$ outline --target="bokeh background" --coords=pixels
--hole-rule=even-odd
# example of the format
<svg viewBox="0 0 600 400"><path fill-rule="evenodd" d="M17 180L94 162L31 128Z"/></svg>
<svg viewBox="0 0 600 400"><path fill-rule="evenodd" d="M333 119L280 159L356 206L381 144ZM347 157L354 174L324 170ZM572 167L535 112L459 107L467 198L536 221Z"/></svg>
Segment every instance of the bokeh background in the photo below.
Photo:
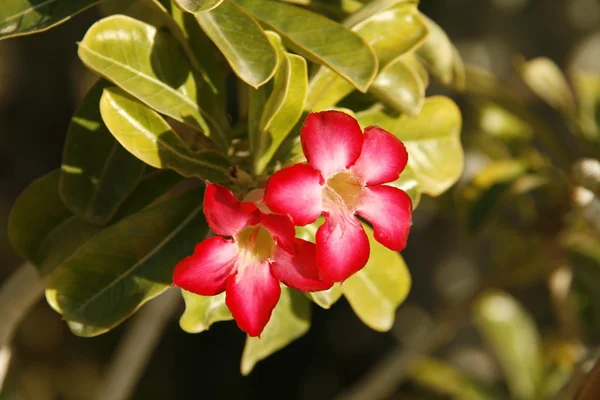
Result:
<svg viewBox="0 0 600 400"><path fill-rule="evenodd" d="M412 289L408 299L398 310L397 322L390 333L377 333L360 322L344 299L328 311L313 307L313 324L308 334L281 351L258 364L248 377L240 376L239 363L244 343L244 334L231 322L216 324L207 332L197 335L185 334L176 323L184 304L172 317L134 393L134 399L331 399L354 384L370 370L413 339L432 324L433 317L473 291L487 276L489 256L484 239L465 233L451 214L439 212L439 200L424 198L415 215L415 222L405 257L413 278ZM100 9L93 8L52 30L36 35L0 41L0 284L23 262L11 248L6 237L6 224L10 208L21 191L36 178L60 166L61 153L70 116L93 79L76 56L76 43L100 14ZM600 3L596 0L422 0L419 9L445 29L466 62L483 67L511 82L515 81L514 57L521 55L528 59L545 55L565 69L574 63L600 73ZM0 400L92 399L100 388L115 349L129 323L97 338L85 339L72 336L63 320L41 300L19 327L14 343L13 359L0 396ZM474 329L467 323L450 342L436 350L453 363L491 383L501 379L495 360L486 352ZM537 324L543 328L551 320L547 294L543 289L515 293L534 313ZM395 398L435 399L439 397L415 387L410 381L399 382ZM467 173L472 173L478 164L467 156Z"/></svg>

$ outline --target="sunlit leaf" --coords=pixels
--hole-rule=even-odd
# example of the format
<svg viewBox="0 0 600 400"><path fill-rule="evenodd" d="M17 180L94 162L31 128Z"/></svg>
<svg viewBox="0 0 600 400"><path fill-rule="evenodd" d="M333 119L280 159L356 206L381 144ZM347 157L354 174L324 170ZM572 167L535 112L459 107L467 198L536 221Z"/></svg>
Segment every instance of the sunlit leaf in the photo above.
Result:
<svg viewBox="0 0 600 400"><path fill-rule="evenodd" d="M81 12L99 2L99 0L4 0L0 6L0 40L6 38L34 33L47 30L54 26L66 21L74 15Z"/></svg>
<svg viewBox="0 0 600 400"><path fill-rule="evenodd" d="M252 0L233 0L238 4L253 14L256 18L281 35L286 45L303 56L310 60L327 66L346 79L361 91L366 91L374 78L377 71L377 60L371 48L357 35L345 27L318 14L290 5L274 1Z"/></svg>
<svg viewBox="0 0 600 400"><path fill-rule="evenodd" d="M225 303L225 292L215 296L202 296L183 290L182 295L185 302L185 310L179 321L180 327L185 331L189 333L199 333L209 329L212 324L216 322L234 319Z"/></svg>
<svg viewBox="0 0 600 400"><path fill-rule="evenodd" d="M358 0L342 0L334 2L330 0L280 0L288 3L305 6L309 6L316 11L322 13L327 12L342 16L346 14L352 13L363 7L363 3Z"/></svg>
<svg viewBox="0 0 600 400"><path fill-rule="evenodd" d="M308 295L311 300L324 309L328 309L340 299L343 293L340 285L336 283L330 289L323 291L313 292L309 292Z"/></svg>
<svg viewBox="0 0 600 400"><path fill-rule="evenodd" d="M389 62L419 45L426 37L428 33L426 25L413 4L405 3L383 10L352 26L352 30L362 37L373 49L379 61L379 68L385 67ZM321 67L311 80L309 86L309 91L306 106L306 110L319 111L331 107L354 90L352 86L338 76L336 72L326 67Z"/></svg>
<svg viewBox="0 0 600 400"><path fill-rule="evenodd" d="M134 155L151 166L158 168L171 168L185 176L195 176L215 182L226 182L227 160L222 154L209 149L195 152L185 145L172 129L160 115L148 107L117 88L109 88L104 91L100 104L100 108L104 122L115 138L129 151Z"/></svg>
<svg viewBox="0 0 600 400"><path fill-rule="evenodd" d="M411 68L401 56L388 64L381 70L370 89L370 92L378 98L383 103L391 107L400 112L403 112L411 116L417 116L424 104L425 98L425 87L423 81L416 71Z"/></svg>
<svg viewBox="0 0 600 400"><path fill-rule="evenodd" d="M241 363L241 371L243 375L249 374L252 370L256 363L264 359L287 345L307 332L310 326L310 305L309 301L302 293L283 287L282 286L281 296L277 305L273 311L270 320L259 338L255 337L248 337L246 343L243 353Z"/></svg>
<svg viewBox="0 0 600 400"><path fill-rule="evenodd" d="M575 110L575 101L566 79L557 65L551 60L547 58L542 57L527 61L521 61L519 67L519 71L523 80L533 92L550 105L559 110L568 113L573 113Z"/></svg>
<svg viewBox="0 0 600 400"><path fill-rule="evenodd" d="M200 108L199 103L202 97L201 89L210 90L198 86L198 82L193 75L190 64L177 42L168 33L158 30L153 26L123 15L117 15L100 20L89 29L84 38L79 44L79 57L89 67L159 112L192 126L200 129L224 150L229 146L225 127L219 125L211 115Z"/></svg>
<svg viewBox="0 0 600 400"><path fill-rule="evenodd" d="M421 112L415 118L404 115L398 116L393 116L387 113L384 108L377 104L368 110L357 113L357 117L362 126L378 125L397 136L406 145L409 155L409 165L412 169L421 188L422 192L434 196L440 195L456 182L462 173L464 157L460 139L460 134L462 122L460 111L454 102L448 98L439 96L428 97Z"/></svg>
<svg viewBox="0 0 600 400"><path fill-rule="evenodd" d="M371 250L369 260L366 266L346 280L341 286L344 295L359 318L369 327L378 331L388 331L393 325L396 309L404 300L408 294L411 284L410 275L402 257L399 253L391 251L376 241L373 236L373 232L371 228L364 226L368 236Z"/></svg>
<svg viewBox="0 0 600 400"><path fill-rule="evenodd" d="M482 131L492 136L505 141L514 140L532 140L533 134L531 126L508 110L494 102L488 101L482 101L477 104L479 115L479 126Z"/></svg>
<svg viewBox="0 0 600 400"><path fill-rule="evenodd" d="M145 164L133 156L116 141L103 123L99 108L99 104L103 89L111 84L102 80L92 87L75 113L68 128L62 163L59 189L61 197L70 210L82 218L97 223L105 223L114 215L121 204L137 185L145 169Z"/></svg>
<svg viewBox="0 0 600 400"><path fill-rule="evenodd" d="M588 138L597 139L600 135L600 76L583 71L575 71L573 75L573 83L578 102L580 124L583 132Z"/></svg>
<svg viewBox="0 0 600 400"><path fill-rule="evenodd" d="M415 173L411 166L407 166L400 176L396 181L385 184L391 186L396 187L406 192L410 197L412 201L412 205L413 209L416 209L420 201L421 195L421 189Z"/></svg>
<svg viewBox="0 0 600 400"><path fill-rule="evenodd" d="M473 306L474 319L477 327L499 361L512 395L517 399L534 399L539 388L543 371L540 340L539 333L531 316L515 299L508 294L500 291L488 291L478 297Z"/></svg>
<svg viewBox="0 0 600 400"><path fill-rule="evenodd" d="M204 31L218 47L229 63L234 72L245 82L251 86L257 88L269 80L274 74L278 64L277 53L256 20L244 10L230 0L224 0L218 7L209 11L196 13L195 17Z"/></svg>
<svg viewBox="0 0 600 400"><path fill-rule="evenodd" d="M100 334L114 327L134 312L145 302L166 290L172 282L172 269L177 262L192 252L195 245L206 237L208 230L201 208L202 190L197 190L164 202L128 217L95 235L56 268L48 279L46 297L50 305L67 320L72 331L76 334L88 336Z"/></svg>
<svg viewBox="0 0 600 400"><path fill-rule="evenodd" d="M219 6L224 0L176 0L177 5L187 12L192 13L202 12L211 10Z"/></svg>
<svg viewBox="0 0 600 400"><path fill-rule="evenodd" d="M303 108L306 97L308 80L306 60L302 57L286 52L283 47L277 34L271 33L275 46L278 50L281 62L274 78L273 88L269 97L265 104L260 123L260 139L257 150L253 153L255 157L255 174L261 174L264 170L281 144L302 116Z"/></svg>

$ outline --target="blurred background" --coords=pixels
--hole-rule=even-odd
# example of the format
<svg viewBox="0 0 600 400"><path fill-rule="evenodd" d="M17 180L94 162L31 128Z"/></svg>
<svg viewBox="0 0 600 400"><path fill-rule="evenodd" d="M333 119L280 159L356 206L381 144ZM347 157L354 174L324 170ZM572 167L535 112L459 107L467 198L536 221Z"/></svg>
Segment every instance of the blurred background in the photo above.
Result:
<svg viewBox="0 0 600 400"><path fill-rule="evenodd" d="M483 384L500 387L497 398L503 398L504 381L495 358L489 352L467 316L456 325L452 316L461 313L460 303L485 284L495 258L486 235L468 234L452 209L452 191L440 199L424 198L417 211L407 250L403 253L414 280L408 300L398 309L397 320L391 332L382 334L369 329L356 317L344 299L327 312L313 305L313 324L308 334L274 355L259 363L247 378L240 375L239 364L245 337L233 322L219 323L203 334L191 335L181 331L176 321L183 310L183 301L172 317L134 393L134 399L330 399L349 389L371 371L388 371L404 367L412 352L430 352ZM60 166L61 153L69 120L80 99L94 79L76 57L77 44L88 28L102 14L95 7L60 26L40 34L0 41L0 260L0 283L23 263L9 245L6 235L7 216L18 194L36 178ZM547 56L564 69L575 64L600 74L600 2L596 0L421 0L420 10L439 24L448 34L466 63L478 65L505 79L526 97L530 95L519 87L514 70L515 56L534 57ZM87 340L72 335L57 313L41 300L19 327L14 343L12 362L0 394L0 400L91 399L99 390L112 356L129 323L99 337ZM546 282L510 289L529 312L542 332L556 324ZM414 368L411 376L393 378L389 396L398 399L446 399L449 394L414 376ZM482 160L476 154L466 154L465 179L477 172ZM439 333L429 341L422 341L432 332Z"/></svg>

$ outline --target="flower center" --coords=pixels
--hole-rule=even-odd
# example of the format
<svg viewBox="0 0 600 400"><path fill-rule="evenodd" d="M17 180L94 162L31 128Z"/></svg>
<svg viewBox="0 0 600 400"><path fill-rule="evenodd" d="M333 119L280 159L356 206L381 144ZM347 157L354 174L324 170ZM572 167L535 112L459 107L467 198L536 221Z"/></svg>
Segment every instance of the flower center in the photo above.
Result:
<svg viewBox="0 0 600 400"><path fill-rule="evenodd" d="M363 191L363 187L359 179L354 174L344 171L335 175L328 180L324 190L324 206L325 210L329 210L332 207L339 208L339 206L344 205L350 210L354 210L360 202L361 196Z"/></svg>
<svg viewBox="0 0 600 400"><path fill-rule="evenodd" d="M244 229L235 236L236 241L242 257L248 258L248 261L256 261L263 262L269 259L272 255L275 247L275 243L270 233L260 225L256 225Z"/></svg>

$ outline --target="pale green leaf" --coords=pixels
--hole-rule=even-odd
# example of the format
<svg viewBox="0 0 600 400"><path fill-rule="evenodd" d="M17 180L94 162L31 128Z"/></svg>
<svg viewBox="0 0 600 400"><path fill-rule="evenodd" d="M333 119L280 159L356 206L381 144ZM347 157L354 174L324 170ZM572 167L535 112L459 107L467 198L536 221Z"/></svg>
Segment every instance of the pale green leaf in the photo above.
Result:
<svg viewBox="0 0 600 400"><path fill-rule="evenodd" d="M3 0L0 6L0 40L11 37L35 33L47 30L70 19L72 16L81 12L99 2L101 0Z"/></svg>
<svg viewBox="0 0 600 400"><path fill-rule="evenodd" d="M95 223L105 223L115 214L118 208L126 198L135 188L140 180L145 169L145 164L132 155L115 140L104 124L99 109L100 99L104 88L111 85L102 79L92 87L75 113L68 128L62 163L59 190L61 197L70 210L82 218Z"/></svg>
<svg viewBox="0 0 600 400"><path fill-rule="evenodd" d="M373 49L379 61L379 68L385 67L391 61L417 47L427 36L428 32L427 27L420 14L411 3L403 3L381 11L371 16L367 19L353 26L352 30L362 37ZM306 106L306 110L319 111L331 107L355 89L339 77L337 73L326 67L321 67L311 80L309 86L309 91Z"/></svg>
<svg viewBox="0 0 600 400"><path fill-rule="evenodd" d="M224 0L218 7L209 11L196 13L195 17L202 28L224 55L234 72L245 82L255 88L259 87L269 80L275 72L278 62L277 53L256 20L243 9L230 0Z"/></svg>
<svg viewBox="0 0 600 400"><path fill-rule="evenodd" d="M189 13L194 13L208 11L213 9L219 6L224 0L175 0L178 6L185 11Z"/></svg>
<svg viewBox="0 0 600 400"><path fill-rule="evenodd" d="M80 247L53 271L47 282L46 298L51 306L67 320L72 331L76 334L88 336L100 334L114 327L138 309L142 304L166 290L172 282L172 270L177 262L192 252L195 245L206 237L209 231L202 212L201 202L203 190L195 190L184 195L164 202L128 217L95 235Z"/></svg>
<svg viewBox="0 0 600 400"><path fill-rule="evenodd" d="M508 386L514 398L524 400L535 399L542 379L543 368L539 333L531 316L515 299L508 294L500 291L488 291L478 297L473 306L474 319L477 327L496 356L507 380Z"/></svg>
<svg viewBox="0 0 600 400"><path fill-rule="evenodd" d="M131 153L148 164L156 168L170 168L185 176L195 176L215 182L226 182L227 160L222 154L209 149L195 152L185 145L179 137L159 114L117 88L109 88L104 91L100 104L100 109L105 124L116 139Z"/></svg>
<svg viewBox="0 0 600 400"><path fill-rule="evenodd" d="M404 170L396 181L385 184L391 186L396 187L406 192L412 200L412 204L413 210L416 209L420 201L421 195L421 188L414 171L410 165L407 165Z"/></svg>
<svg viewBox="0 0 600 400"><path fill-rule="evenodd" d="M318 14L290 5L274 1L252 0L233 0L247 10L263 23L281 35L288 47L310 60L327 66L346 79L359 90L366 91L373 80L377 71L377 60L371 48L357 35L345 27Z"/></svg>
<svg viewBox="0 0 600 400"><path fill-rule="evenodd" d="M396 309L404 300L409 292L411 284L410 274L401 255L386 248L374 239L372 229L363 224L369 240L370 248L370 257L365 267L346 280L341 286L344 295L359 318L369 327L378 331L388 331L393 325Z"/></svg>
<svg viewBox="0 0 600 400"><path fill-rule="evenodd" d="M341 287L337 282L329 289L324 291L312 292L307 293L307 294L311 300L324 309L328 309L340 299L343 293Z"/></svg>
<svg viewBox="0 0 600 400"><path fill-rule="evenodd" d="M253 153L255 157L255 174L260 175L268 165L279 147L300 119L302 114L307 92L308 77L306 60L302 57L284 51L283 47L277 35L275 46L278 50L281 62L274 80L273 88L264 108L260 121L260 142L257 150Z"/></svg>
<svg viewBox="0 0 600 400"><path fill-rule="evenodd" d="M381 70L369 91L383 103L400 112L402 112L414 117L418 115L424 105L425 97L425 88L424 83L418 73L414 70L404 61L403 56L392 61Z"/></svg>
<svg viewBox="0 0 600 400"><path fill-rule="evenodd" d="M573 83L578 103L580 124L584 135L589 138L597 140L600 135L600 76L583 71L575 71L573 74Z"/></svg>
<svg viewBox="0 0 600 400"><path fill-rule="evenodd" d="M198 102L202 99L201 90L211 90L199 86L199 80L195 79L190 64L178 43L167 33L159 30L153 26L123 15L117 15L100 20L89 29L79 46L78 55L86 65L154 109L179 121L200 129L224 150L230 146L226 131L227 127L220 126L211 114L201 109Z"/></svg>
<svg viewBox="0 0 600 400"><path fill-rule="evenodd" d="M422 192L434 196L440 195L456 182L462 173L464 159L460 136L462 121L460 111L454 102L448 98L440 96L435 96L426 99L423 109L417 117L413 118L406 115L394 116L387 113L384 108L377 104L370 109L357 113L357 117L362 126L378 125L395 135L405 144L409 155L409 165L413 170Z"/></svg>
<svg viewBox="0 0 600 400"><path fill-rule="evenodd" d="M185 310L179 321L181 329L189 333L199 333L208 330L213 323L221 321L225 321L233 319L233 318L225 302L225 292L215 296L202 296L183 290L181 291L185 304Z"/></svg>
<svg viewBox="0 0 600 400"><path fill-rule="evenodd" d="M508 141L513 140L531 140L533 136L533 131L530 125L513 113L496 103L491 101L479 101L477 105L479 121L478 121L480 129L485 133L502 140Z"/></svg>
<svg viewBox="0 0 600 400"><path fill-rule="evenodd" d="M244 349L241 362L241 371L243 375L249 374L252 370L256 363L262 360L291 343L291 342L305 334L310 327L310 305L309 300L301 293L282 286L281 296L277 305L274 310L268 323L259 338L255 337L248 337Z"/></svg>

